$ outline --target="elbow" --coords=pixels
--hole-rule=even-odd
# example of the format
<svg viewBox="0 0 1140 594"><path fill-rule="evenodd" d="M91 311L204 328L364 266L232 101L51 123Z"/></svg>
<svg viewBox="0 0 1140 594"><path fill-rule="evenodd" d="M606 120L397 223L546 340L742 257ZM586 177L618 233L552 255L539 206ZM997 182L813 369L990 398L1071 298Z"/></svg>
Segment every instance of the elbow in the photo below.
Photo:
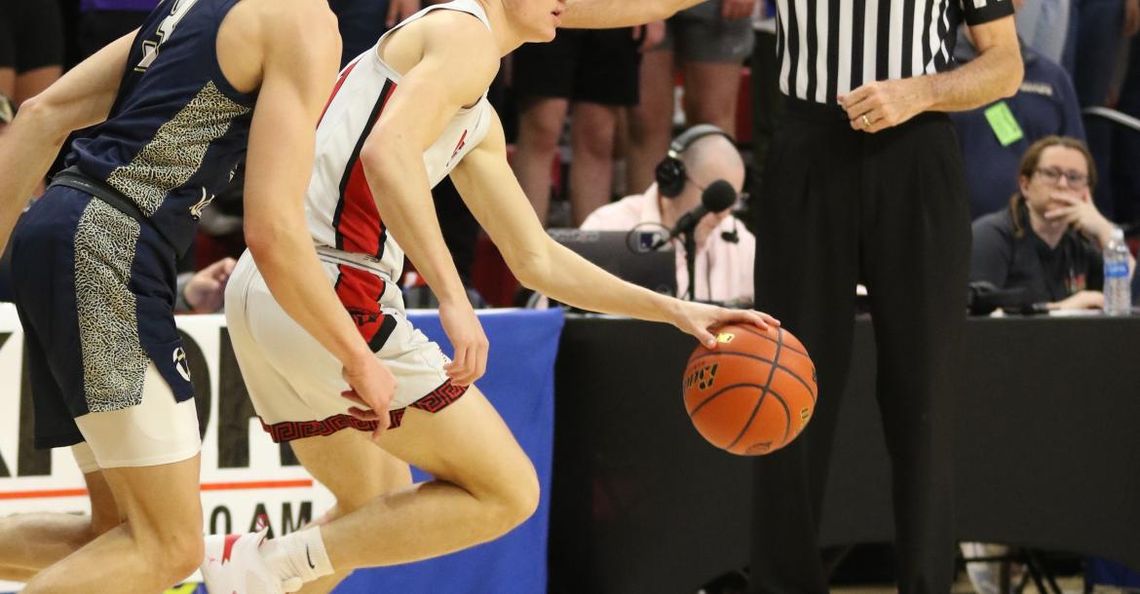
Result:
<svg viewBox="0 0 1140 594"><path fill-rule="evenodd" d="M398 177L400 171L405 168L400 164L407 162L407 156L399 149L393 147L402 147L400 140L393 139L381 131L375 131L365 142L361 148L359 159L367 180L372 184L379 184L386 185Z"/></svg>
<svg viewBox="0 0 1140 594"><path fill-rule="evenodd" d="M384 175L384 159L381 158L382 150L382 142L376 139L370 138L362 146L359 156L359 160L366 177L370 180L374 179L378 179Z"/></svg>
<svg viewBox="0 0 1140 594"><path fill-rule="evenodd" d="M1004 79L1004 84L1002 90L1002 97L1007 98L1014 96L1019 90L1024 77L1024 63L1020 54L1020 50L1015 48L1008 60L1008 65L1005 70L1007 75Z"/></svg>
<svg viewBox="0 0 1140 594"><path fill-rule="evenodd" d="M514 250L509 253L504 252L504 256L509 268L521 285L529 289L541 292L546 292L551 266L549 257L545 250L529 249Z"/></svg>
<svg viewBox="0 0 1140 594"><path fill-rule="evenodd" d="M16 120L35 130L38 137L47 141L62 144L72 130L64 125L63 110L41 94L24 101L19 107Z"/></svg>
<svg viewBox="0 0 1140 594"><path fill-rule="evenodd" d="M244 227L244 238L248 249L254 258L260 265L266 262L273 254L277 253L281 243L290 237L290 233L281 225L271 221L247 218Z"/></svg>

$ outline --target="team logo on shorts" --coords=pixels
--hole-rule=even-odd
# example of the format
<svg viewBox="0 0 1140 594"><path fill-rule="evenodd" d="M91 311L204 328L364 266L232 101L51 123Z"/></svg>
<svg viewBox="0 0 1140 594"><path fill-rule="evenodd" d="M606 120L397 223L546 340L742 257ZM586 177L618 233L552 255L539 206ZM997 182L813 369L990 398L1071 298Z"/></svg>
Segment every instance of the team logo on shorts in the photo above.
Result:
<svg viewBox="0 0 1140 594"><path fill-rule="evenodd" d="M174 350L172 360L179 374L185 381L189 382L191 381L187 358L184 350L181 346Z"/></svg>

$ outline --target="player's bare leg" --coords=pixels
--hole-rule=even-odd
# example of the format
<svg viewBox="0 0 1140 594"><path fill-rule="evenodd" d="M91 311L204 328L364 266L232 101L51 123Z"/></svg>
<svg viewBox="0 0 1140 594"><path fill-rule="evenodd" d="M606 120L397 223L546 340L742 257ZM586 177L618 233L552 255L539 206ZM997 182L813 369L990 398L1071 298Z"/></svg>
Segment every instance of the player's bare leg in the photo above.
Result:
<svg viewBox="0 0 1140 594"><path fill-rule="evenodd" d="M198 488L199 456L187 460L159 466L106 469L102 472L125 521L59 562L39 573L26 587L24 594L70 592L115 592L123 594L151 594L162 591L189 576L202 559L202 519Z"/></svg>
<svg viewBox="0 0 1140 594"><path fill-rule="evenodd" d="M305 438L291 442L292 449L314 478L331 491L337 499L337 505L309 529L316 529L361 508L384 494L409 488L413 482L408 464L383 450L370 440L368 434L357 431L345 430L326 437ZM328 594L352 572L349 568L306 584L299 594Z"/></svg>
<svg viewBox="0 0 1140 594"><path fill-rule="evenodd" d="M259 545L261 534L239 536L228 545L234 553L226 560L221 559L221 540L214 539L207 543L207 558L203 570L208 586L240 591L252 582L262 588L270 578L290 590L305 582L363 567L390 566L436 557L496 539L527 519L538 506L539 489L534 467L494 408L474 386L464 396L435 414L407 407L401 427L384 432L379 443L389 453L431 474L435 479L364 501L359 508L313 530L304 530ZM360 448L358 439L342 437L351 449L339 450L333 444L301 445L298 456L330 485L351 485L355 477L342 461ZM387 487L378 483L369 488L383 490ZM318 587L327 587L331 580L319 582ZM342 492L350 487L335 487Z"/></svg>
<svg viewBox="0 0 1140 594"><path fill-rule="evenodd" d="M91 502L91 515L83 515L60 513L39 513L17 514L0 519L0 580L20 582L30 581L38 572L70 555L100 535L110 530L122 522L109 486L101 472L97 471L84 475Z"/></svg>
<svg viewBox="0 0 1140 594"><path fill-rule="evenodd" d="M534 467L496 411L477 389L472 386L464 396L440 412L428 413L409 407L399 428L385 432L379 443L389 452L437 478L373 500L360 509L321 528L333 567L340 569L401 564L443 555L497 538L527 519L539 504L539 487Z"/></svg>

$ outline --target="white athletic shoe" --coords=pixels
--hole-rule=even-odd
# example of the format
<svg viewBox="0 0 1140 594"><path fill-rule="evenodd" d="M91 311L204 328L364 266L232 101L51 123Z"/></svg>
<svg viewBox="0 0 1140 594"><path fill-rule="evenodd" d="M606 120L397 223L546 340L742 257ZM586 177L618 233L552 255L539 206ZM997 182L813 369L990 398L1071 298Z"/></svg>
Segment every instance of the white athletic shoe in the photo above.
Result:
<svg viewBox="0 0 1140 594"><path fill-rule="evenodd" d="M207 536L205 543L205 558L201 567L203 580L210 594L283 594L297 591L302 584L299 579L284 583L276 576L263 559L258 550L267 535L268 526L254 533Z"/></svg>

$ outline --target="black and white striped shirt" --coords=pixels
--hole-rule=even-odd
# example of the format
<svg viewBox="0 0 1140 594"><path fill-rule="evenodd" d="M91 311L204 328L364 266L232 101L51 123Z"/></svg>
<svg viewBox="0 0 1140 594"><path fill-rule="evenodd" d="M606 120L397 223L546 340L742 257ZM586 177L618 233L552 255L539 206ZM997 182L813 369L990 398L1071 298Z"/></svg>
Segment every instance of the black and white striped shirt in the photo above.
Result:
<svg viewBox="0 0 1140 594"><path fill-rule="evenodd" d="M953 65L953 49L959 24L964 20L971 25L979 25L1014 13L1011 0L777 0L777 50L781 65L779 86L786 95L813 102L835 104L838 97L868 82L943 72Z"/></svg>

